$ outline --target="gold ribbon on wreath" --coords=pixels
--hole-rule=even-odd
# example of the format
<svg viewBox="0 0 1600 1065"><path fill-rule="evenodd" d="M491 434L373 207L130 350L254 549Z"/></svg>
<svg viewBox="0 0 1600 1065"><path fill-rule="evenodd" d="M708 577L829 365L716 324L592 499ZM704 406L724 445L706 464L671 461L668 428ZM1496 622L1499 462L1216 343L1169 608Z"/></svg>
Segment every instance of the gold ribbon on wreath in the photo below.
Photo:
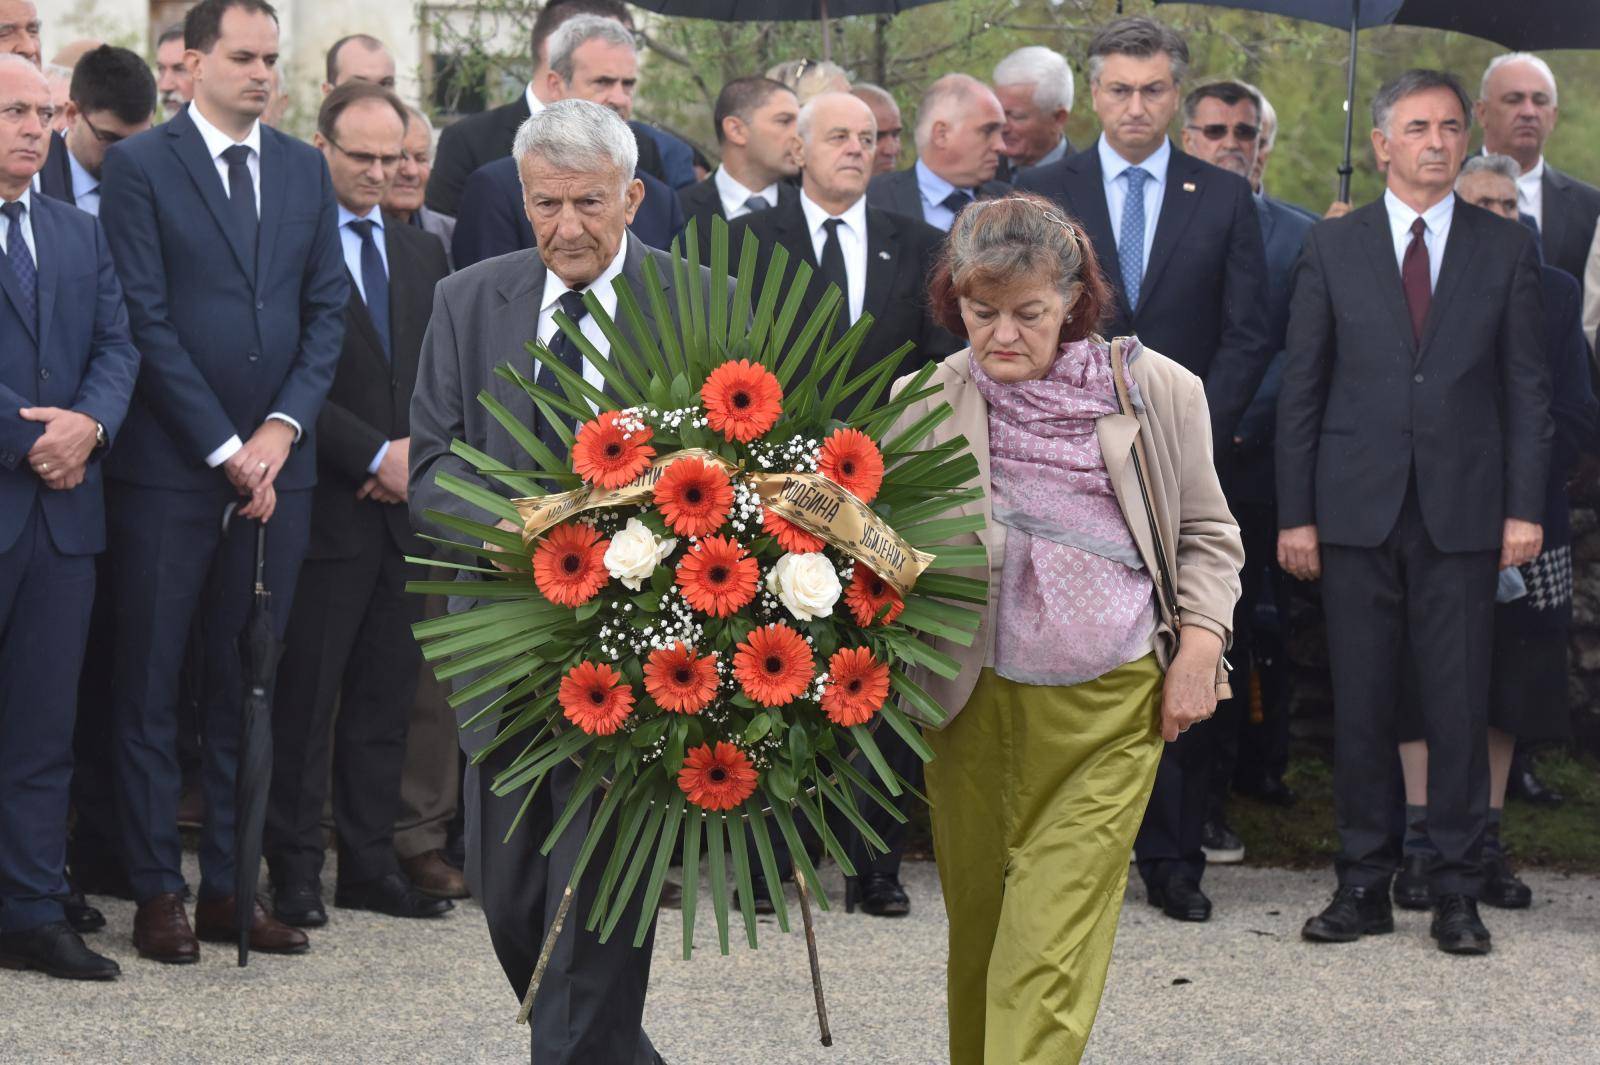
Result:
<svg viewBox="0 0 1600 1065"><path fill-rule="evenodd" d="M764 506L867 566L904 597L936 557L911 546L861 500L835 482L819 474L788 472L745 472L717 454L703 449L683 449L658 458L635 481L614 490L591 485L567 492L512 500L523 520L522 538L526 545L553 526L587 511L604 508L645 505L653 499L655 485L671 462L694 457L723 469L732 478L744 478L754 489Z"/></svg>

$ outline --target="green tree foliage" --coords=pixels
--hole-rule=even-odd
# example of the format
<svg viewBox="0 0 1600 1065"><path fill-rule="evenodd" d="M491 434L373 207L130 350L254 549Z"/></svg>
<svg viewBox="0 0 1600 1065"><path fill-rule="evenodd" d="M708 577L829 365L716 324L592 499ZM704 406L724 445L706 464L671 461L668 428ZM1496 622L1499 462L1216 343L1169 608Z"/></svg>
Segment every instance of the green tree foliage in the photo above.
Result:
<svg viewBox="0 0 1600 1065"><path fill-rule="evenodd" d="M1267 180L1276 195L1319 210L1334 197L1342 145L1348 49L1348 32L1277 16L1187 4L1156 6L1148 0L1125 0L1126 13L1153 14L1186 33L1193 56L1191 83L1214 77L1242 77L1264 89L1280 115L1280 133ZM959 70L987 80L997 59L1023 44L1042 44L1067 54L1077 73L1078 98L1068 130L1075 144L1088 144L1098 133L1086 81L1084 54L1094 29L1116 13L1116 0L946 0L894 16L839 19L833 22L833 58L857 79L879 82L896 95L911 127L919 94L936 76ZM639 15L648 50L637 106L638 115L688 137L714 159L716 154L710 120L711 102L723 82L792 58L821 58L821 27L811 22L724 23ZM1371 96L1382 81L1409 67L1424 66L1453 70L1475 96L1483 68L1502 48L1488 41L1436 31L1387 26L1361 33L1356 107L1354 200L1361 203L1382 191L1369 146ZM439 50L460 52L474 70L486 72L495 103L510 98L527 78L528 56L485 48L488 39L525 41L538 6L525 0L487 0L474 6L472 26L451 28L439 22L429 30ZM1600 55L1563 50L1546 55L1564 89L1560 124L1549 150L1550 162L1590 181L1600 181L1600 107L1583 90L1600 83Z"/></svg>

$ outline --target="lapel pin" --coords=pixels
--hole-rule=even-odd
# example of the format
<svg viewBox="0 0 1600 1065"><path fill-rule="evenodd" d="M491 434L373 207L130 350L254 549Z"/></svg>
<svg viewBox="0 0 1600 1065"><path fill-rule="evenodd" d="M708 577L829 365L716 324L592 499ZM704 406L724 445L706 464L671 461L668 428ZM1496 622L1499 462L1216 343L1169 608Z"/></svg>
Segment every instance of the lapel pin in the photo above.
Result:
<svg viewBox="0 0 1600 1065"><path fill-rule="evenodd" d="M890 259L890 252L881 249L878 253L878 257L882 260L886 261Z"/></svg>
<svg viewBox="0 0 1600 1065"><path fill-rule="evenodd" d="M1197 187L1195 183L1191 182L1184 182L1182 186L1184 192L1195 192Z"/></svg>

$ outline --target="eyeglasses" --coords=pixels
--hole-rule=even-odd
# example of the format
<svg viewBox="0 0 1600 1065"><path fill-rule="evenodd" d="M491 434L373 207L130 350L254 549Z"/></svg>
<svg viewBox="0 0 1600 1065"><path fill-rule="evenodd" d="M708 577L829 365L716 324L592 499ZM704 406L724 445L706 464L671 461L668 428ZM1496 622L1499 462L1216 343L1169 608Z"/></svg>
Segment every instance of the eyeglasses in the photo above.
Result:
<svg viewBox="0 0 1600 1065"><path fill-rule="evenodd" d="M1102 91L1114 102L1120 104L1129 102L1136 94L1151 103L1158 103L1165 99L1169 93L1174 92L1174 85L1168 82L1156 82L1141 86L1134 86L1121 83L1106 85Z"/></svg>
<svg viewBox="0 0 1600 1065"><path fill-rule="evenodd" d="M124 135L97 127L83 112L79 112L79 116L100 144L109 146L125 139Z"/></svg>
<svg viewBox="0 0 1600 1065"><path fill-rule="evenodd" d="M400 153L389 155L379 155L363 152L352 152L342 147L332 137L325 137L329 144L364 169L369 168L376 163L381 165L383 169L388 170L396 168L401 161L402 157Z"/></svg>
<svg viewBox="0 0 1600 1065"><path fill-rule="evenodd" d="M1230 133L1230 126L1219 123L1205 125L1189 124L1184 128L1199 132L1209 141L1220 141ZM1260 131L1258 126L1245 123L1238 123L1231 126L1231 131L1238 140L1246 142L1254 141L1258 138Z"/></svg>

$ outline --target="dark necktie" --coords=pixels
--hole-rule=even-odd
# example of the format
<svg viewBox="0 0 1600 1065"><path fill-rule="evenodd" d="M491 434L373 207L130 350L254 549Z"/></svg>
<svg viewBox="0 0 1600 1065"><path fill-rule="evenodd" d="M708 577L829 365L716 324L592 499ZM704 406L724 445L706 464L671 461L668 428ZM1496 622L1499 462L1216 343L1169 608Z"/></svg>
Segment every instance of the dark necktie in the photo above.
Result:
<svg viewBox="0 0 1600 1065"><path fill-rule="evenodd" d="M18 283L24 305L22 309L30 325L37 331L37 277L34 259L27 244L23 227L26 223L26 206L20 201L13 201L0 206L0 211L9 221L6 252L6 260Z"/></svg>
<svg viewBox="0 0 1600 1065"><path fill-rule="evenodd" d="M578 347L558 326L547 344L552 354L570 369L582 375L583 357ZM565 313L576 324L580 324L587 312L581 292L568 290L559 297L559 310ZM541 415L539 437L558 458L565 459L567 454L566 447L552 426ZM556 376L542 361L536 375L536 384L562 397L566 394Z"/></svg>
<svg viewBox="0 0 1600 1065"><path fill-rule="evenodd" d="M848 327L850 320L848 275L840 241L838 237L838 227L844 223L841 218L828 218L822 223L826 233L819 264L819 274L824 284L837 285L842 301L840 313L837 321L836 334Z"/></svg>
<svg viewBox="0 0 1600 1065"><path fill-rule="evenodd" d="M259 225L259 219L254 188L248 165L251 149L240 143L223 150L222 157L228 166L228 189L231 212L236 232L253 254Z"/></svg>
<svg viewBox="0 0 1600 1065"><path fill-rule="evenodd" d="M953 215L958 217L965 208L973 202L974 198L972 193L963 189L955 189L941 201L941 205L950 211Z"/></svg>
<svg viewBox="0 0 1600 1065"><path fill-rule="evenodd" d="M772 206L765 197L760 195L752 195L747 199L743 205L748 213L753 214L761 212L768 209Z"/></svg>
<svg viewBox="0 0 1600 1065"><path fill-rule="evenodd" d="M1420 215L1411 226L1412 238L1404 254L1401 273L1403 289L1413 328L1415 342L1420 344L1431 303L1430 259L1424 239L1426 225Z"/></svg>
<svg viewBox="0 0 1600 1065"><path fill-rule="evenodd" d="M369 316L380 339L386 359L392 359L392 346L390 330L390 314L388 280L384 265L373 235L376 224L372 219L358 219L348 222L349 226L361 240L360 260L362 287Z"/></svg>

